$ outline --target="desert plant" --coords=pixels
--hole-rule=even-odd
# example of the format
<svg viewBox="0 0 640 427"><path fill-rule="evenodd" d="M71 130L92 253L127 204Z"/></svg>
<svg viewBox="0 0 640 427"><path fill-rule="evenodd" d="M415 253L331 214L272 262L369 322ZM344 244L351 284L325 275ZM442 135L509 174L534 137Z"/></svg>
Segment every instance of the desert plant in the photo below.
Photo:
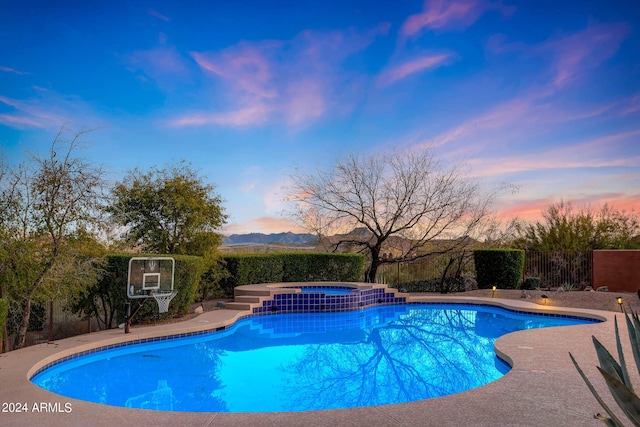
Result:
<svg viewBox="0 0 640 427"><path fill-rule="evenodd" d="M521 289L530 290L532 290L539 289L541 281L540 277L525 277L521 286Z"/></svg>
<svg viewBox="0 0 640 427"><path fill-rule="evenodd" d="M640 426L640 399L633 390L628 371L626 365L619 334L617 316L614 320L614 324L619 363L603 345L593 336L592 337L600 365L597 368L603 377L613 398L632 423L636 426ZM598 402L610 417L598 414L594 417L601 420L608 426L623 426L623 424L602 399L592 384L581 369L571 353L569 353L570 358L589 389ZM636 313L631 312L631 320L625 310L624 314L626 321L631 346L636 367L640 374L640 322Z"/></svg>

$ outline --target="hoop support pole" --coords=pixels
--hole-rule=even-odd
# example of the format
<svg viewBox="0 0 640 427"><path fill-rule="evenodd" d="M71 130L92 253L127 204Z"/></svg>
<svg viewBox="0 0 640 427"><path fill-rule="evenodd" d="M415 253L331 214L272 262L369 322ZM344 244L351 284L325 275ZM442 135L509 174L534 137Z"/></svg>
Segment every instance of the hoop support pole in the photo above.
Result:
<svg viewBox="0 0 640 427"><path fill-rule="evenodd" d="M144 298L142 302L140 302L134 313L129 316L127 316L127 319L125 325L125 334L130 332L130 326L132 318L133 318L144 304L148 298L149 297L145 298Z"/></svg>

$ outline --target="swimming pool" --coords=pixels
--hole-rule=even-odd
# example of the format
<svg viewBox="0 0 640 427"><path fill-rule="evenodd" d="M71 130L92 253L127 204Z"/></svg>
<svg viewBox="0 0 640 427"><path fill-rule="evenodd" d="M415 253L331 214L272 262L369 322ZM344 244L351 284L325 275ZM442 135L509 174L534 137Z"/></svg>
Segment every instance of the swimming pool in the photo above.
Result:
<svg viewBox="0 0 640 427"><path fill-rule="evenodd" d="M594 322L573 318L525 314L487 306L455 304L404 304L337 313L281 314L247 318L222 331L150 343L125 346L75 358L58 364L37 374L31 381L43 388L65 396L116 406L179 411L262 412L344 408L406 402L442 396L481 386L502 376L510 368L495 356L493 345L498 336L518 330Z"/></svg>
<svg viewBox="0 0 640 427"><path fill-rule="evenodd" d="M346 287L330 286L302 286L297 288L301 289L302 293L315 293L333 295L347 295L353 292L358 292L358 290L353 288Z"/></svg>

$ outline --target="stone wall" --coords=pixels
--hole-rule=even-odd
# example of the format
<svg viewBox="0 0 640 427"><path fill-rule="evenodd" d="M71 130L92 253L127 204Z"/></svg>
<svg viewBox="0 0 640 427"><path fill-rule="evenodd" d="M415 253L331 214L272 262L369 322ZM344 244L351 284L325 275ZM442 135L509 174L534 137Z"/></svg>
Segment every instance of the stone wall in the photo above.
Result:
<svg viewBox="0 0 640 427"><path fill-rule="evenodd" d="M595 289L602 286L608 286L610 292L637 292L640 288L640 250L595 250L593 253L593 269L592 273L593 285Z"/></svg>

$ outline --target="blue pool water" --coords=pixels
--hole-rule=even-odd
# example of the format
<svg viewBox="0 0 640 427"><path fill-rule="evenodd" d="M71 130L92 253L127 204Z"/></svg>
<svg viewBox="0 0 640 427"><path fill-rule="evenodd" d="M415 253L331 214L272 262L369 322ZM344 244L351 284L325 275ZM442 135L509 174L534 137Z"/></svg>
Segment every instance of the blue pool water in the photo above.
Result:
<svg viewBox="0 0 640 427"><path fill-rule="evenodd" d="M346 287L300 287L301 291L305 293L323 293L333 295L348 295L351 291L355 291L355 289Z"/></svg>
<svg viewBox="0 0 640 427"><path fill-rule="evenodd" d="M407 304L374 307L364 310L328 313L284 314L257 316L242 320L225 330L187 337L119 347L75 358L55 365L37 374L31 381L41 387L64 396L115 406L178 411L249 412L299 411L379 405L412 401L448 395L484 385L503 376L510 368L495 355L493 348L497 338L510 332L535 328L593 323L589 320L518 313L488 306L453 304Z"/></svg>

